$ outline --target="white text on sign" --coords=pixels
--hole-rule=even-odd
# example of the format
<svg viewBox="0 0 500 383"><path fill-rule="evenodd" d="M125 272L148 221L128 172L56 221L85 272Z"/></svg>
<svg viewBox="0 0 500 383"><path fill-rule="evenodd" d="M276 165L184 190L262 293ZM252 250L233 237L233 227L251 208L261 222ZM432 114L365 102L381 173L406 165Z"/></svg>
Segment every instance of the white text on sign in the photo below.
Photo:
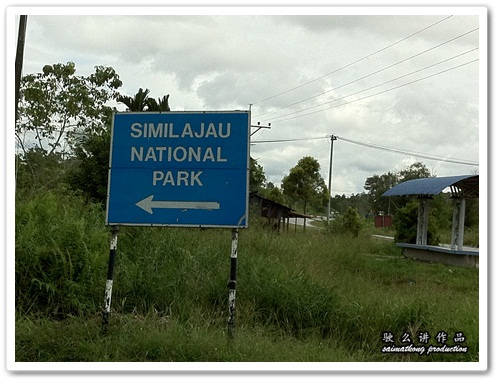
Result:
<svg viewBox="0 0 500 383"><path fill-rule="evenodd" d="M173 186L203 186L203 185L199 177L200 177L203 171L177 171L175 177L173 171L166 171L154 170L153 173L153 186L159 185L166 186L168 185Z"/></svg>
<svg viewBox="0 0 500 383"><path fill-rule="evenodd" d="M218 123L217 129L215 123L209 123L207 128L204 123L200 123L199 129L193 129L190 123L185 123L181 133L180 129L176 131L173 123L157 123L156 125L153 123L141 123L137 122L131 124L131 131L130 136L134 138L211 138L228 138L231 133L231 123L227 123L224 130L224 123Z"/></svg>
<svg viewBox="0 0 500 383"><path fill-rule="evenodd" d="M130 162L212 162L223 163L228 161L223 155L221 146L208 147L181 145L177 146L130 146ZM139 139L144 138L198 139L215 138L227 139L231 134L231 123L212 123L195 125L190 123L185 123L182 127L178 127L172 123L143 123L135 122L130 125L130 137ZM203 171L188 171L152 170L152 186L203 186L201 178Z"/></svg>

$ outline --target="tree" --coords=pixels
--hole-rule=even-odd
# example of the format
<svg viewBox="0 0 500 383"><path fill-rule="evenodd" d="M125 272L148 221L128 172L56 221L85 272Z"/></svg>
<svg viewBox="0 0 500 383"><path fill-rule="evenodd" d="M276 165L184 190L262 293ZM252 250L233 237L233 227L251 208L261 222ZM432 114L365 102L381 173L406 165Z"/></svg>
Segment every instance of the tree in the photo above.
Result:
<svg viewBox="0 0 500 383"><path fill-rule="evenodd" d="M358 213L356 208L350 206L343 216L342 221L342 227L345 232L350 234L354 237L358 237L359 234L362 228L362 222L361 218Z"/></svg>
<svg viewBox="0 0 500 383"><path fill-rule="evenodd" d="M16 155L16 194L27 196L30 198L35 194L43 190L52 189L57 189L62 190L66 187L65 183L66 181L67 169L66 162L62 160L60 153L54 153L48 154L42 149L35 147L24 153Z"/></svg>
<svg viewBox="0 0 500 383"><path fill-rule="evenodd" d="M158 112L166 111L170 111L169 103L168 98L169 100L169 95L166 95L162 97L164 98L159 98L157 102L154 98L148 98L147 102L148 110L149 111L160 111Z"/></svg>
<svg viewBox="0 0 500 383"><path fill-rule="evenodd" d="M332 198L331 207L332 211L336 213L343 214L347 208L349 204L349 200L345 194L341 195L337 194Z"/></svg>
<svg viewBox="0 0 500 383"><path fill-rule="evenodd" d="M282 191L279 187L275 186L272 182L267 182L265 186L265 187L260 189L260 194L266 198L267 198L275 202L285 205L286 201Z"/></svg>
<svg viewBox="0 0 500 383"><path fill-rule="evenodd" d="M405 205L409 200L407 196L385 198L387 197L381 197L383 193L399 183L414 179L431 177L431 174L425 165L421 162L417 162L396 173L389 172L381 175L374 175L366 179L364 187L367 192L370 204L374 212L383 211L390 213L391 207L392 206L400 207Z"/></svg>
<svg viewBox="0 0 500 383"><path fill-rule="evenodd" d="M127 111L133 112L152 111L158 112L165 111L170 111L169 101L169 95L165 95L157 100L148 96L151 90L147 89L139 88L138 92L132 97L131 96L121 95L117 96L117 101L127 106Z"/></svg>
<svg viewBox="0 0 500 383"><path fill-rule="evenodd" d="M117 97L117 101L127 106L127 110L133 112L140 112L145 110L148 105L148 99L149 89L145 89L139 88L138 92L132 97L131 96L121 95Z"/></svg>
<svg viewBox="0 0 500 383"><path fill-rule="evenodd" d="M310 156L306 156L299 160L296 166L290 169L289 175L285 176L282 181L282 187L284 195L294 202L300 202L303 204L304 214L306 214L308 203L313 200L321 201L323 205L326 204L327 198L327 188L325 182L320 174L320 165L317 160Z"/></svg>
<svg viewBox="0 0 500 383"><path fill-rule="evenodd" d="M256 192L260 191L263 187L266 180L266 177L262 166L258 164L257 160L251 157L250 158L250 175L249 184L250 192Z"/></svg>
<svg viewBox="0 0 500 383"><path fill-rule="evenodd" d="M394 186L399 183L397 174L389 172L378 176L380 175L374 175L366 179L364 187L367 192L369 201L372 208L375 213L379 211L389 211L390 207L387 200L382 197L383 193Z"/></svg>
<svg viewBox="0 0 500 383"><path fill-rule="evenodd" d="M266 197L273 201L283 205L286 203L285 198L281 189L275 186L274 186L266 192Z"/></svg>
<svg viewBox="0 0 500 383"><path fill-rule="evenodd" d="M99 134L109 124L112 114L112 108L105 104L119 95L117 89L123 84L112 67L95 66L95 73L85 77L76 75L75 63L69 62L65 64L45 65L41 73L27 75L23 77L20 91L21 97L19 108L19 119L16 125L16 133L17 143L24 153L33 147L37 147L49 155L55 152L71 152L78 138L86 135ZM69 149L63 149L67 144Z"/></svg>
<svg viewBox="0 0 500 383"><path fill-rule="evenodd" d="M371 212L371 206L369 202L368 197L366 193L360 193L356 194L352 194L349 198L349 205L356 209L358 213L361 217L365 217L369 215Z"/></svg>
<svg viewBox="0 0 500 383"><path fill-rule="evenodd" d="M110 129L89 136L75 148L75 158L73 159L74 165L71 169L68 177L69 183L73 189L82 191L89 200L105 205L107 197L108 171L110 148L110 137L111 139Z"/></svg>
<svg viewBox="0 0 500 383"><path fill-rule="evenodd" d="M398 173L399 183L414 179L424 178L428 178L432 176L430 172L424 164L420 162L417 162L412 164Z"/></svg>
<svg viewBox="0 0 500 383"><path fill-rule="evenodd" d="M108 172L110 148L110 129L111 125L110 121L106 129L89 135L80 140L74 151L74 164L68 178L71 186L75 189L82 191L87 198L105 205L107 196ZM169 111L170 109L168 102L169 94L157 100L148 97L149 90L140 88L135 97L123 96L124 95L117 96L117 101L124 103L127 107L129 111Z"/></svg>
<svg viewBox="0 0 500 383"><path fill-rule="evenodd" d="M249 184L250 192L257 192L262 196L276 202L281 204L285 204L286 202L282 192L280 188L276 187L272 182L266 182L266 176L263 167L258 163L256 159L250 157L250 167Z"/></svg>
<svg viewBox="0 0 500 383"><path fill-rule="evenodd" d="M394 226L396 233L394 238L395 242L409 243L416 244L418 217L418 212L419 206L416 201L412 201L396 211L394 222ZM429 216L427 236L427 244L432 245L439 245L439 240L436 219L432 208Z"/></svg>

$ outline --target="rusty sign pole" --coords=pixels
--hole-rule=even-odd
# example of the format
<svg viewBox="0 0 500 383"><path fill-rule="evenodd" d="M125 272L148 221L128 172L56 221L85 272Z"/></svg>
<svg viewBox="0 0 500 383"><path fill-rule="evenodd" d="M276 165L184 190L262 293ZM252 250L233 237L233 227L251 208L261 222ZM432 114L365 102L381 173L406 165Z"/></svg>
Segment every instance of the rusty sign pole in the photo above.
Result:
<svg viewBox="0 0 500 383"><path fill-rule="evenodd" d="M229 307L228 330L228 334L231 339L234 334L235 318L236 282L237 257L238 243L238 229L233 229L232 232L231 255L230 274L230 278L228 283L229 295Z"/></svg>
<svg viewBox="0 0 500 383"><path fill-rule="evenodd" d="M111 307L112 289L113 281L114 267L117 249L118 230L118 226L113 226L111 233L110 248L110 252L108 264L107 277L105 290L104 307L102 314L103 318L102 325L103 331L107 331L107 326L109 323L109 319L111 311Z"/></svg>

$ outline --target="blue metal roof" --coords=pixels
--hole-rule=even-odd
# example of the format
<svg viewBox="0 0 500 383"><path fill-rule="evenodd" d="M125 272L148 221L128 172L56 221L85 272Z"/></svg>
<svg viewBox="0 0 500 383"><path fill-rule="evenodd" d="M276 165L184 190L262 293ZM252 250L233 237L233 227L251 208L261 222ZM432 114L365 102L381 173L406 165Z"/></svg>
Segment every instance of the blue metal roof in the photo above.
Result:
<svg viewBox="0 0 500 383"><path fill-rule="evenodd" d="M467 179L479 176L476 175L463 175L461 176L437 177L414 179L399 184L386 191L382 196L418 195L434 195L438 194L446 188Z"/></svg>

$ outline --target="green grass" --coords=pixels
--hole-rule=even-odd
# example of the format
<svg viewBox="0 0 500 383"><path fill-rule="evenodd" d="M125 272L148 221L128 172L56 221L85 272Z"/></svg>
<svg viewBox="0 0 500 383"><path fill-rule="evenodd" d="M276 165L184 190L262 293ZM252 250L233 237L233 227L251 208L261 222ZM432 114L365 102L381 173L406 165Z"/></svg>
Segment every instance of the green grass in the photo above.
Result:
<svg viewBox="0 0 500 383"><path fill-rule="evenodd" d="M317 338L300 339L282 334L270 333L264 326L240 326L236 337L229 341L224 327L218 327L199 321L195 324L180 323L174 319L152 314L145 316L126 314L115 315L106 334L100 333L100 317L85 319L74 317L61 322L39 319L25 318L16 322L16 334L23 333L16 346L16 355L22 354L27 361L93 362L97 361L108 362L179 362L279 362L306 361L368 361L365 355L350 351L334 340Z"/></svg>
<svg viewBox="0 0 500 383"><path fill-rule="evenodd" d="M227 281L229 277L231 236L229 230L164 228L120 228L110 323L106 333L101 333L101 315L109 247L109 232L103 225L103 213L98 206L84 204L78 196L58 196L48 193L29 201L17 201L16 213L16 361L237 361L241 362L372 361L479 361L479 270L418 262L403 257L393 242L362 235L357 238L330 234L322 230L292 231L278 234L262 227L257 219L252 219L250 230L240 230L238 261L235 337L230 342L227 335L228 299ZM397 337L408 331L415 343L419 331L427 331L433 336L445 330L452 338L456 331L464 333L469 352L465 354L437 354L424 357L413 354L382 354L382 333L391 331Z"/></svg>
<svg viewBox="0 0 500 383"><path fill-rule="evenodd" d="M465 227L464 232L463 245L471 247L479 247L479 228L475 228L471 229L472 228ZM452 235L451 229L447 230L439 230L438 235L441 243L446 244L451 244L451 233Z"/></svg>

